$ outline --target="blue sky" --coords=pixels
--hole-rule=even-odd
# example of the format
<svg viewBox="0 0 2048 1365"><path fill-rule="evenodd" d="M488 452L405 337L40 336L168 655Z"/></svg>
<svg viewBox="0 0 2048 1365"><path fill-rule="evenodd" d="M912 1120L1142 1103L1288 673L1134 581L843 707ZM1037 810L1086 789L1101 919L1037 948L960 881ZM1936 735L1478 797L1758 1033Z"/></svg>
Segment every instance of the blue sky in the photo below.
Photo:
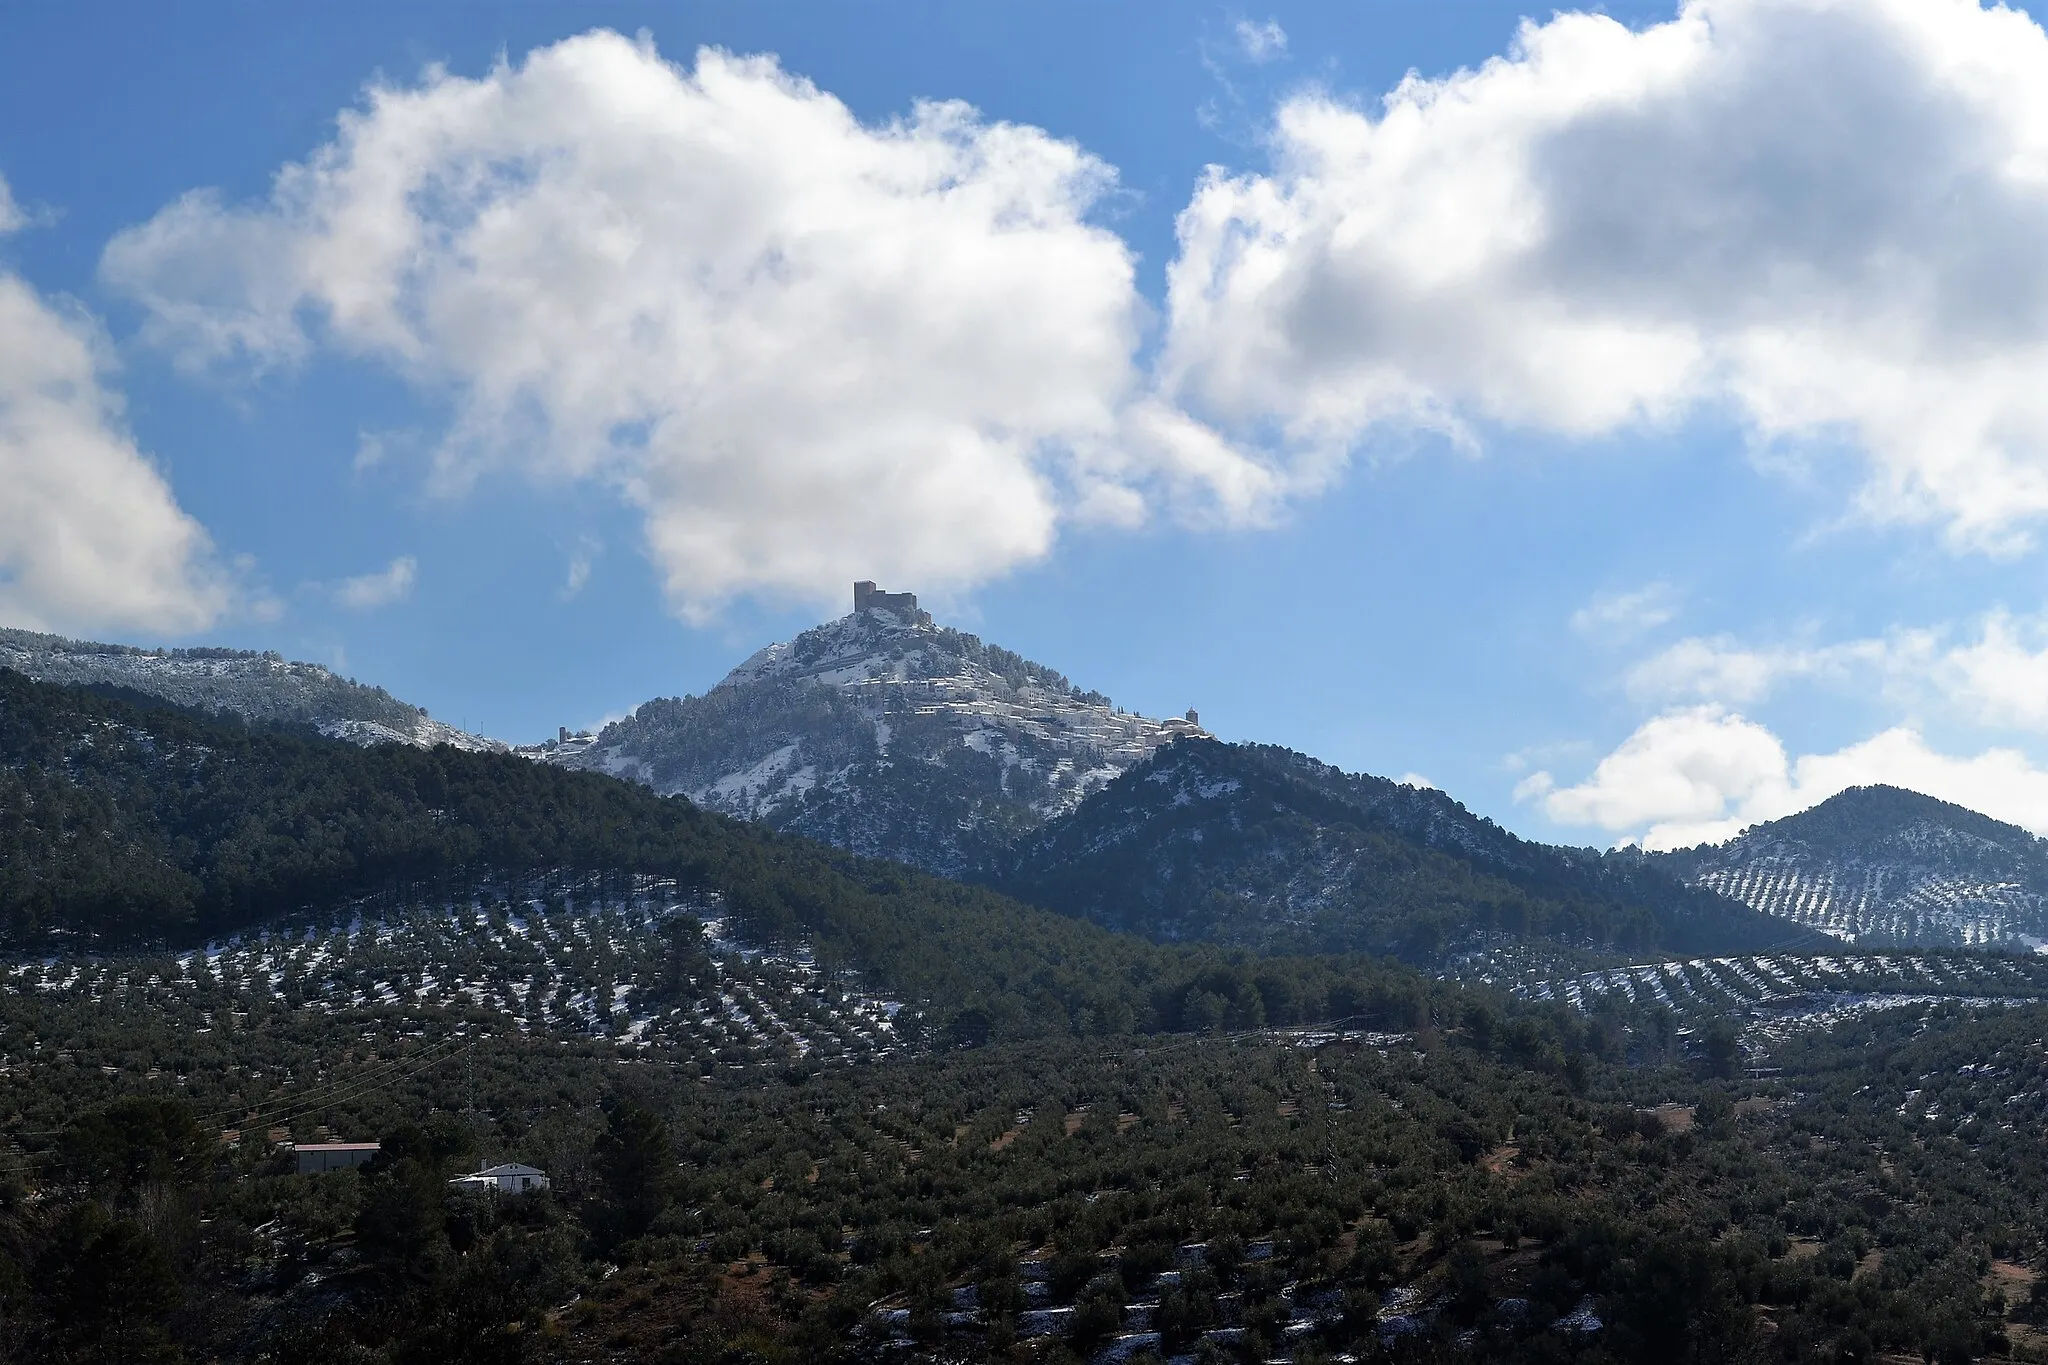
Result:
<svg viewBox="0 0 2048 1365"><path fill-rule="evenodd" d="M1219 735L1284 743L1352 769L1422 776L1518 831L1579 843L1710 838L1866 781L1898 781L2048 832L2048 643L2039 542L2048 496L2048 115L2048 39L2027 15L1952 1L1725 0L1564 15L1444 2L1254 7L1073 5L13 6L0 26L0 484L0 619L104 639L256 646L333 664L470 728L521 741L709 685L754 648L838 611L853 576L919 591L940 614L1153 715L1196 706Z"/></svg>

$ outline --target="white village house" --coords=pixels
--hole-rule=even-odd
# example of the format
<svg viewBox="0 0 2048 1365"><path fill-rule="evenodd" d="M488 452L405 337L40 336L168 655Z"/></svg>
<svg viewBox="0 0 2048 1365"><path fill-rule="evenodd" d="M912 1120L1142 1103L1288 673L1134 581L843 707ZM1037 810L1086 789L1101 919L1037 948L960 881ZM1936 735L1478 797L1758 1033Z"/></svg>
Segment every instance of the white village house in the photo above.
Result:
<svg viewBox="0 0 2048 1365"><path fill-rule="evenodd" d="M448 1183L458 1189L506 1194L520 1194L535 1190L546 1190L549 1184L547 1176L540 1169L517 1163L503 1163L476 1172L455 1177Z"/></svg>

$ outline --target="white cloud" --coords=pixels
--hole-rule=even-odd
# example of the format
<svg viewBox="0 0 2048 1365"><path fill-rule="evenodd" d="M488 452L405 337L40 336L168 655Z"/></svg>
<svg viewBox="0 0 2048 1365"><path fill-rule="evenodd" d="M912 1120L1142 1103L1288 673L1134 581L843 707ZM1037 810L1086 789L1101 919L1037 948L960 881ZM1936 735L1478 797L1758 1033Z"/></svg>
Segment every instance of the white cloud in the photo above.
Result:
<svg viewBox="0 0 2048 1365"><path fill-rule="evenodd" d="M1672 21L1638 30L1583 12L1524 25L1510 55L1436 81L1410 76L1372 112L1311 91L1287 101L1277 115L1271 174L1211 173L1181 216L1161 374L1162 394L1249 445L1277 431L1287 471L1312 487L1375 427L1406 423L1469 437L1476 422L1588 437L1725 405L1770 446L1849 445L1868 457L1860 509L1870 517L1940 522L1959 546L2012 548L2048 507L2048 36L2023 13L1964 0L1690 0Z"/></svg>
<svg viewBox="0 0 2048 1365"><path fill-rule="evenodd" d="M1783 746L1767 729L1718 708L1701 707L1667 713L1646 723L1613 752L1601 760L1590 777L1576 786L1560 788L1547 771L1538 771L1516 786L1517 798L1538 801L1549 818L1566 825L1594 825L1613 833L1651 827L1643 842L1653 847L1670 847L1677 832L1728 826L1731 811L1771 803L1785 780L1787 761Z"/></svg>
<svg viewBox="0 0 2048 1365"><path fill-rule="evenodd" d="M1886 635L1816 646L1750 647L1726 636L1684 639L1635 666L1626 679L1630 694L1644 701L1695 700L1739 705L1761 701L1788 680L1817 680L1848 687L1864 685L1897 702L1976 725L2048 734L2048 614L2023 618L2001 608L1982 617L1971 634L1958 641L1956 628L1896 629Z"/></svg>
<svg viewBox="0 0 2048 1365"><path fill-rule="evenodd" d="M1611 638L1633 636L1667 623L1677 616L1676 594L1667 583L1654 582L1636 590L1599 594L1572 615L1571 626L1582 635Z"/></svg>
<svg viewBox="0 0 2048 1365"><path fill-rule="evenodd" d="M395 557L384 570L343 580L336 590L337 601L353 610L370 610L404 600L410 595L417 576L417 561L411 556Z"/></svg>
<svg viewBox="0 0 2048 1365"><path fill-rule="evenodd" d="M2027 621L1998 610L1987 617L1976 640L1948 651L1941 659L1936 676L1952 695L1973 709L1976 718L1984 723L2003 725L2048 734L2048 621L2038 617Z"/></svg>
<svg viewBox="0 0 2048 1365"><path fill-rule="evenodd" d="M1727 637L1685 639L1637 665L1628 676L1629 692L1645 702L1684 703L1646 722L1577 785L1562 788L1548 771L1535 772L1517 786L1517 798L1535 802L1559 824L1594 826L1657 849L1725 839L1747 826L1802 810L1849 786L1883 783L1918 790L2048 834L2048 773L2018 748L1994 747L1960 758L1931 748L1915 724L1900 724L1837 752L1791 756L1774 733L1730 707L1762 701L1787 682L1800 680L1879 697L1903 711L1986 729L2048 734L2048 614L2026 618L1998 609L1967 628L1896 629L1883 636L1830 643L1752 647Z"/></svg>
<svg viewBox="0 0 2048 1365"><path fill-rule="evenodd" d="M14 198L10 187L4 179L0 179L0 235L19 230L28 224L29 220L25 212L21 210Z"/></svg>
<svg viewBox="0 0 2048 1365"><path fill-rule="evenodd" d="M581 537L571 554L567 566L564 585L559 595L561 600L569 600L578 595L587 584L594 568L595 560L602 548L600 543L588 537Z"/></svg>
<svg viewBox="0 0 2048 1365"><path fill-rule="evenodd" d="M358 431L357 447L352 460L352 470L360 476L383 465L399 452L419 443L414 433L403 431L365 430Z"/></svg>
<svg viewBox="0 0 2048 1365"><path fill-rule="evenodd" d="M1747 648L1726 636L1709 639L1696 637L1681 640L1629 670L1627 688L1637 698L1690 697L1746 704L1761 699L1786 674L1805 671L1803 665L1812 656L1804 651L1758 650Z"/></svg>
<svg viewBox="0 0 2048 1365"><path fill-rule="evenodd" d="M1788 679L1815 679L1847 684L1873 677L1884 690L1903 693L1910 680L1927 681L1940 669L1937 632L1900 630L1888 636L1814 646L1750 647L1729 636L1685 638L1633 667L1626 678L1629 693L1640 700L1692 699L1742 705L1762 700Z"/></svg>
<svg viewBox="0 0 2048 1365"><path fill-rule="evenodd" d="M53 304L15 273L0 270L0 622L58 632L128 629L175 636L202 629L228 611L233 593L204 530L179 507L166 481L123 427L120 399L103 384L107 365L97 328L81 312ZM0 179L0 231L14 230L27 222Z"/></svg>
<svg viewBox="0 0 2048 1365"><path fill-rule="evenodd" d="M1261 23L1242 18L1234 24L1234 33L1240 49L1247 59L1258 64L1284 55L1288 45L1287 34L1277 20L1269 18Z"/></svg>
<svg viewBox="0 0 2048 1365"><path fill-rule="evenodd" d="M1422 774L1413 771L1402 774L1396 781L1400 785L1425 790L1436 790L1438 785Z"/></svg>
<svg viewBox="0 0 2048 1365"><path fill-rule="evenodd" d="M1914 728L1896 727L1833 753L1791 756L1769 728L1715 705L1675 710L1649 720L1600 763L1583 783L1561 788L1547 771L1534 774L1517 786L1517 798L1537 803L1550 818L1565 825L1593 826L1656 850L1725 840L1747 826L1804 810L1849 787L1881 784L1909 788L2048 835L2048 774L2015 749L1995 747L1964 758L1935 752Z"/></svg>
<svg viewBox="0 0 2048 1365"><path fill-rule="evenodd" d="M924 103L899 122L863 126L838 100L762 59L703 50L689 71L663 61L649 44L599 31L545 48L474 81L431 70L417 87L373 86L330 144L280 172L268 201L240 207L194 192L109 243L102 275L147 307L147 333L192 365L291 366L324 345L376 358L453 400L456 417L436 456L439 486L454 491L485 467L518 466L543 479L606 479L644 512L646 541L676 607L699 619L737 591L836 600L855 576L938 590L971 585L1044 555L1069 514L1132 523L1155 498L1239 518L1259 512L1260 467L1130 407L1142 381L1131 361L1142 317L1128 247L1086 217L1115 180L1110 167L1035 128L987 122L961 103Z"/></svg>

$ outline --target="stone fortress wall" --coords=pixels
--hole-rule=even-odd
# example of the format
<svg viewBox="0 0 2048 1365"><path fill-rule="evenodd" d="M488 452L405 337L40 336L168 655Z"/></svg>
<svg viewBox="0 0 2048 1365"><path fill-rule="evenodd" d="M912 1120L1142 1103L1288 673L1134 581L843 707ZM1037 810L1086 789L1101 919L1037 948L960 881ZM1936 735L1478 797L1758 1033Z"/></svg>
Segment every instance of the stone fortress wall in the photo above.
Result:
<svg viewBox="0 0 2048 1365"><path fill-rule="evenodd" d="M912 593L891 593L880 590L874 582L864 580L853 583L854 611L859 614L873 608L888 610L912 624L932 624L932 617L918 607L916 595Z"/></svg>

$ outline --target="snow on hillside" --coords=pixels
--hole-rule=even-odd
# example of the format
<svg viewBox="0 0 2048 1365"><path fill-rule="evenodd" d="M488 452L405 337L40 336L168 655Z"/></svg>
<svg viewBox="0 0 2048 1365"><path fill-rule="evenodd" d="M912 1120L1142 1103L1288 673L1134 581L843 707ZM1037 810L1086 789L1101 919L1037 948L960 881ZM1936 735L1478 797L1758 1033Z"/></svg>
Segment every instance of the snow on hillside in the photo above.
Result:
<svg viewBox="0 0 2048 1365"><path fill-rule="evenodd" d="M1736 866L1707 871L1697 881L1758 909L1850 941L1868 938L1877 942L1957 941L1964 946L1998 945L2042 928L2044 897L2016 882L1980 880L1898 865L1843 864L1812 866L1797 858L1765 857Z"/></svg>
<svg viewBox="0 0 2048 1365"><path fill-rule="evenodd" d="M942 717L959 733L959 742L1010 767L1041 768L1052 781L1053 792L1037 805L1042 816L1063 812L1176 736L1201 733L1198 722L1187 718L1156 720L1119 711L1105 698L1082 693L1057 674L943 627L903 620L891 611L872 609L821 626L785 643L767 646L733 670L719 686L737 688L777 681L814 681L840 690L877 722L877 750L887 755L893 735L888 716L905 711L913 718ZM765 779L756 789L755 807L773 801L774 782Z"/></svg>
<svg viewBox="0 0 2048 1365"><path fill-rule="evenodd" d="M1684 877L1767 913L1856 944L2044 949L2048 944L2048 845L2026 831L1933 799L1889 787L1850 790L1807 812L1751 829L1724 844L1664 855Z"/></svg>
<svg viewBox="0 0 2048 1365"><path fill-rule="evenodd" d="M1057 672L933 622L920 611L869 607L758 651L703 697L656 699L594 736L572 736L518 751L540 761L625 777L737 817L768 821L865 852L899 857L945 872L959 871L982 852L1069 809L1176 736L1203 733L1193 716L1162 721L1120 712L1106 697L1080 690Z"/></svg>
<svg viewBox="0 0 2048 1365"><path fill-rule="evenodd" d="M438 721L385 691L344 679L318 664L287 661L277 654L214 648L148 651L128 646L76 641L22 630L0 629L0 665L41 681L62 685L108 685L126 688L204 712L227 712L252 721L312 724L331 737L363 745L394 742L427 747L444 743L470 751L502 750L507 746Z"/></svg>
<svg viewBox="0 0 2048 1365"><path fill-rule="evenodd" d="M366 747L384 743L399 743L428 748L443 744L469 752L502 752L510 748L502 742L467 732L420 712L409 724L389 725L380 722L348 719L319 722L317 727L322 735Z"/></svg>
<svg viewBox="0 0 2048 1365"><path fill-rule="evenodd" d="M212 1028L217 1010L276 1004L321 1013L382 1008L405 1017L429 1010L483 1009L501 1013L522 1033L609 1039L641 1049L658 1048L704 1075L807 1058L820 1064L877 1060L902 1050L897 1024L903 1003L863 991L853 973L824 971L803 942L759 946L734 935L728 910L716 893L683 891L671 880L638 876L628 896L606 891L595 878L552 869L545 878L548 894L490 884L454 902L367 897L317 913L305 912L210 943L140 957L52 956L0 964L0 993L129 1005L146 1001L184 1010L200 1033ZM674 979L675 923L680 915L698 924L696 977L683 990Z"/></svg>
<svg viewBox="0 0 2048 1365"><path fill-rule="evenodd" d="M1882 1011L1946 1004L1975 1008L1996 1008L2036 1003L2048 997L2048 966L2039 959L1930 952L1893 952L1882 954L1777 954L1656 961L1610 967L1561 977L1538 971L1469 974L1525 999L1558 1001L1579 1012L1600 1012L1611 1003L1674 1011L1681 1019L1730 1018L1743 1022L1742 1039L1749 1066L1768 1064L1773 1049L1796 1034Z"/></svg>

